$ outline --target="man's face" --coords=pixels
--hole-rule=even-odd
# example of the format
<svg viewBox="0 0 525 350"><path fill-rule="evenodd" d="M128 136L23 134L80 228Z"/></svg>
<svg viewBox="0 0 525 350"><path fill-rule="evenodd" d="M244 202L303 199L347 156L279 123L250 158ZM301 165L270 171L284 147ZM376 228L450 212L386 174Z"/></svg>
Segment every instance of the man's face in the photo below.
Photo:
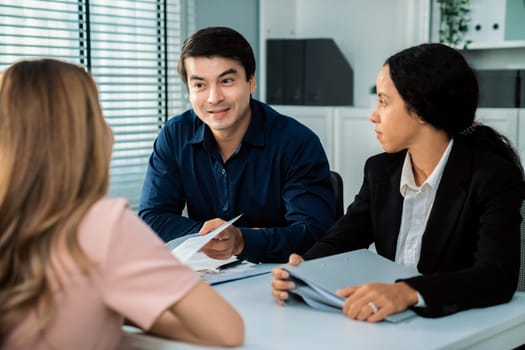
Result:
<svg viewBox="0 0 525 350"><path fill-rule="evenodd" d="M247 82L244 67L236 60L215 56L210 57L189 57L184 59L184 64L187 72L189 99L195 112L202 121L209 126L214 134L220 133L231 134L240 128L247 127L251 116L250 107L250 95L254 93L256 88L255 77L251 76Z"/></svg>

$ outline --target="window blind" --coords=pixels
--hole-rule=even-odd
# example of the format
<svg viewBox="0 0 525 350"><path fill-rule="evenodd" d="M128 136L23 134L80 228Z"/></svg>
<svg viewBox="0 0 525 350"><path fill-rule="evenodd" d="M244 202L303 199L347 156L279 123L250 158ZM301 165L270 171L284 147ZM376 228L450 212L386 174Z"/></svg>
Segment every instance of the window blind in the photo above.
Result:
<svg viewBox="0 0 525 350"><path fill-rule="evenodd" d="M63 59L78 64L82 62L79 54L78 1L28 1L22 0L16 1L0 0L0 67L2 71L11 64L21 59L26 59L45 57Z"/></svg>
<svg viewBox="0 0 525 350"><path fill-rule="evenodd" d="M192 25L193 6L190 0L39 0L0 0L0 70L21 59L50 57L84 65L93 75L98 85L104 115L114 131L115 139L110 173L111 177L109 196L127 197L132 208L137 208L145 171L154 140L163 124L169 116L179 112L184 108L185 89L177 78L176 67L182 43Z"/></svg>

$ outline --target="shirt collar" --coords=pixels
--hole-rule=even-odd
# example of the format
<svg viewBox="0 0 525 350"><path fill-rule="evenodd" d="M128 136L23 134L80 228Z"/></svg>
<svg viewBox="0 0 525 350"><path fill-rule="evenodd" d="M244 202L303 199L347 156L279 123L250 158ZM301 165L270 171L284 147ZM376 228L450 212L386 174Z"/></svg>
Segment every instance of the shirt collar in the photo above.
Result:
<svg viewBox="0 0 525 350"><path fill-rule="evenodd" d="M266 127L266 117L262 110L262 106L257 102L251 98L250 106L251 110L251 119L250 124L245 135L243 139L243 143L247 143L256 146L262 147L265 143Z"/></svg>
<svg viewBox="0 0 525 350"><path fill-rule="evenodd" d="M193 144L200 143L204 141L207 127L198 117L193 109L192 108L191 113L191 114L193 118L193 127L194 131L193 135L188 141L188 143Z"/></svg>
<svg viewBox="0 0 525 350"><path fill-rule="evenodd" d="M400 188L400 194L404 197L408 188L415 190L419 190L426 186L428 186L435 191L437 191L445 166L448 161L449 156L452 148L453 143L453 139L451 139L448 144L446 149L442 155L438 163L430 175L422 185L418 187L415 182L414 176L412 168L411 160L409 152L406 153L401 175Z"/></svg>

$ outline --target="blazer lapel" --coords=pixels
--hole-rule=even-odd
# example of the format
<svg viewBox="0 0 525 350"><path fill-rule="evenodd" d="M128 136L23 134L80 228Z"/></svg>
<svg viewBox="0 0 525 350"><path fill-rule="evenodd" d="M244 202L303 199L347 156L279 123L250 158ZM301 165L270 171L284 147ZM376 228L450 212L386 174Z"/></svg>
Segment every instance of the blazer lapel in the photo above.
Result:
<svg viewBox="0 0 525 350"><path fill-rule="evenodd" d="M466 191L462 185L471 177L472 158L465 146L459 142L455 141L443 173L422 240L420 259L417 269L423 273L427 271L433 271L450 236L454 233L466 196Z"/></svg>
<svg viewBox="0 0 525 350"><path fill-rule="evenodd" d="M376 232L382 235L381 239L376 239L376 250L382 255L394 261L396 253L397 242L401 221L403 202L403 198L400 193L399 188L402 167L405 157L406 152L402 152L402 156L396 157L392 163L388 166L388 170L384 179L376 185L375 193L377 210L376 224L378 225ZM382 242L381 246L377 246L378 242Z"/></svg>

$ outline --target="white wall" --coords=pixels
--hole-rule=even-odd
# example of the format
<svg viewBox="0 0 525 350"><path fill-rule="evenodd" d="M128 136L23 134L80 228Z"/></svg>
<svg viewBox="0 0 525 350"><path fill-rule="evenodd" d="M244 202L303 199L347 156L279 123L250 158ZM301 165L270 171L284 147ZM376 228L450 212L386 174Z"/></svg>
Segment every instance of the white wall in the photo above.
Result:
<svg viewBox="0 0 525 350"><path fill-rule="evenodd" d="M406 41L403 23L404 13L404 0L365 1L353 0L314 0L308 2L308 6L298 5L296 19L298 37L332 37L354 69L354 96L355 106L369 105L368 90L375 83L377 74L385 59L391 54L406 46Z"/></svg>
<svg viewBox="0 0 525 350"><path fill-rule="evenodd" d="M260 42L261 46L260 67L265 67L265 58L266 54L265 43L267 38L333 38L353 68L354 72L354 106L370 106L369 89L375 82L377 73L387 57L403 48L428 40L429 0L265 0L260 3ZM261 72L260 96L265 100L265 72Z"/></svg>

